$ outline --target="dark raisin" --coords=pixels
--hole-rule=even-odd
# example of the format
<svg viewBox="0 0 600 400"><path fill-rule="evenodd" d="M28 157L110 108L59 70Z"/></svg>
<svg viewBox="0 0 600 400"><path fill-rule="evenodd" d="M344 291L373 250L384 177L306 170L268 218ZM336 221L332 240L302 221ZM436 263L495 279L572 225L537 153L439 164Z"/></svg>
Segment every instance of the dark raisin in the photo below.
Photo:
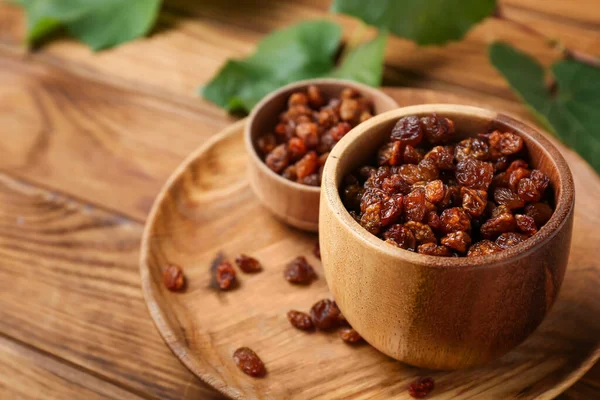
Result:
<svg viewBox="0 0 600 400"><path fill-rule="evenodd" d="M400 194L394 194L386 200L382 202L380 218L381 218L381 225L386 226L390 225L394 223L401 217L403 209L403 196Z"/></svg>
<svg viewBox="0 0 600 400"><path fill-rule="evenodd" d="M311 283L317 276L312 266L309 264L304 256L299 256L286 265L284 272L284 278L288 281L294 284L299 284L306 285Z"/></svg>
<svg viewBox="0 0 600 400"><path fill-rule="evenodd" d="M436 237L429 225L418 222L413 221L409 221L404 224L405 227L409 229L413 233L414 237L419 244L428 243L437 243Z"/></svg>
<svg viewBox="0 0 600 400"><path fill-rule="evenodd" d="M544 225L551 217L553 212L550 206L544 203L538 203L527 204L525 207L525 214L533 219L536 225L536 226L540 227Z"/></svg>
<svg viewBox="0 0 600 400"><path fill-rule="evenodd" d="M438 231L441 230L441 220L440 218L435 211L431 211L426 214L425 221L434 231Z"/></svg>
<svg viewBox="0 0 600 400"><path fill-rule="evenodd" d="M391 171L389 166L382 166L377 169L374 174L371 175L367 180L364 185L365 188L381 188L383 183L385 179L391 176Z"/></svg>
<svg viewBox="0 0 600 400"><path fill-rule="evenodd" d="M488 255L489 254L493 254L502 251L502 248L495 243L488 240L483 240L473 244L468 250L467 257L480 256Z"/></svg>
<svg viewBox="0 0 600 400"><path fill-rule="evenodd" d="M514 232L507 232L502 234L497 238L495 242L500 248L505 249L515 246L520 243L524 241L529 237L520 233Z"/></svg>
<svg viewBox="0 0 600 400"><path fill-rule="evenodd" d="M515 231L517 227L515 218L511 212L505 207L499 207L495 210L493 216L484 223L481 227L480 231L483 237L487 239L492 239L503 233L507 232L511 232ZM496 212L499 208L502 211Z"/></svg>
<svg viewBox="0 0 600 400"><path fill-rule="evenodd" d="M449 142L453 137L455 131L454 124L450 119L437 116L435 113L430 116L423 117L420 119L423 129L425 137L430 144L435 145Z"/></svg>
<svg viewBox="0 0 600 400"><path fill-rule="evenodd" d="M460 253L465 253L467 250L471 243L471 238L469 234L463 231L454 232L450 233L441 239L441 244L450 248Z"/></svg>
<svg viewBox="0 0 600 400"><path fill-rule="evenodd" d="M486 142L478 138L470 138L462 141L455 147L454 156L457 161L461 161L468 157L472 157L482 161L488 160L489 156L489 150L488 146Z"/></svg>
<svg viewBox="0 0 600 400"><path fill-rule="evenodd" d="M336 143L336 141L333 137L333 135L329 132L325 133L319 137L319 142L316 148L316 149L319 153L323 153L328 152L332 150Z"/></svg>
<svg viewBox="0 0 600 400"><path fill-rule="evenodd" d="M288 153L290 160L295 161L300 159L306 154L307 150L306 146L303 140L297 137L294 137L289 140L288 145Z"/></svg>
<svg viewBox="0 0 600 400"><path fill-rule="evenodd" d="M341 140L343 136L345 136L352 128L352 127L349 123L345 122L340 122L332 128L331 128L330 132L334 140L337 141Z"/></svg>
<svg viewBox="0 0 600 400"><path fill-rule="evenodd" d="M420 176L420 181L430 181L438 178L440 173L438 169L434 160L430 158L424 158L418 165L418 169Z"/></svg>
<svg viewBox="0 0 600 400"><path fill-rule="evenodd" d="M341 338L343 341L351 344L355 344L361 341L363 339L362 338L359 333L352 328L345 327L340 329L339 334Z"/></svg>
<svg viewBox="0 0 600 400"><path fill-rule="evenodd" d="M378 201L367 206L362 215L360 222L361 226L371 233L377 235L380 231L382 227L381 216L381 212L382 202Z"/></svg>
<svg viewBox="0 0 600 400"><path fill-rule="evenodd" d="M342 200L347 209L356 211L360 210L360 206L361 200L365 191L359 184L352 184L347 186L343 189L342 196Z"/></svg>
<svg viewBox="0 0 600 400"><path fill-rule="evenodd" d="M503 205L510 209L515 209L522 208L525 204L525 202L519 195L508 188L499 187L494 190L494 201L498 204Z"/></svg>
<svg viewBox="0 0 600 400"><path fill-rule="evenodd" d="M412 221L421 222L424 218L427 211L425 204L425 190L417 189L404 196L403 209L404 207L404 214L407 221Z"/></svg>
<svg viewBox="0 0 600 400"><path fill-rule="evenodd" d="M509 158L505 156L500 156L494 163L494 172L500 172L506 170L509 164Z"/></svg>
<svg viewBox="0 0 600 400"><path fill-rule="evenodd" d="M216 281L218 285L221 290L227 290L233 288L236 282L236 273L233 267L230 262L224 260L217 266L216 271Z"/></svg>
<svg viewBox="0 0 600 400"><path fill-rule="evenodd" d="M441 224L441 230L446 233L456 232L461 231L470 231L471 227L470 223L470 219L466 212L462 208L458 207L455 207L444 210L440 216Z"/></svg>
<svg viewBox="0 0 600 400"><path fill-rule="evenodd" d="M263 362L254 351L247 347L243 347L236 350L233 355L233 358L237 366L246 374L255 377L261 377L266 374L266 370Z"/></svg>
<svg viewBox="0 0 600 400"><path fill-rule="evenodd" d="M434 204L441 202L444 198L445 194L445 186L441 180L435 180L426 184L425 189L425 194L426 200Z"/></svg>
<svg viewBox="0 0 600 400"><path fill-rule="evenodd" d="M382 183L381 187L386 193L391 194L401 193L402 194L406 194L410 193L411 189L411 184L408 183L401 175L397 174L384 179Z"/></svg>
<svg viewBox="0 0 600 400"><path fill-rule="evenodd" d="M297 173L296 166L294 165L290 165L282 172L282 176L287 179L292 181L296 181L298 179L297 177Z"/></svg>
<svg viewBox="0 0 600 400"><path fill-rule="evenodd" d="M417 149L414 147L410 145L406 145L404 149L403 156L403 162L409 164L418 164L424 157L424 153L423 149Z"/></svg>
<svg viewBox="0 0 600 400"><path fill-rule="evenodd" d="M436 146L427 153L424 158L434 160L435 165L438 169L445 170L450 170L454 169L454 148L451 146Z"/></svg>
<svg viewBox="0 0 600 400"><path fill-rule="evenodd" d="M399 119L391 132L391 140L400 142L404 145L416 146L420 143L423 137L423 130L418 116L407 116Z"/></svg>
<svg viewBox="0 0 600 400"><path fill-rule="evenodd" d="M519 136L513 133L503 133L499 131L495 131L489 135L488 139L490 150L491 155L493 159L497 159L503 156L507 156L515 154L520 152L523 148L523 139Z"/></svg>
<svg viewBox="0 0 600 400"><path fill-rule="evenodd" d="M533 218L526 215L516 214L515 218L518 229L525 234L530 235L537 233L538 229Z"/></svg>
<svg viewBox="0 0 600 400"><path fill-rule="evenodd" d="M390 142L385 144L379 149L378 154L378 161L379 165L399 165L402 161L402 150L400 142Z"/></svg>
<svg viewBox="0 0 600 400"><path fill-rule="evenodd" d="M268 167L275 172L278 173L282 172L289 164L289 157L286 144L281 144L273 149L266 157L265 161Z"/></svg>
<svg viewBox="0 0 600 400"><path fill-rule="evenodd" d="M416 239L414 235L411 230L401 224L395 224L388 228L383 234L383 236L387 241L396 246L404 249L414 251L416 248Z"/></svg>
<svg viewBox="0 0 600 400"><path fill-rule="evenodd" d="M525 168L518 168L510 172L507 172L508 176L508 186L512 191L517 192L519 183L523 178L529 178L531 171Z"/></svg>
<svg viewBox="0 0 600 400"><path fill-rule="evenodd" d="M424 398L429 395L434 388L435 384L433 379L429 377L420 378L415 381L409 385L408 390L410 396L414 398L420 399Z"/></svg>
<svg viewBox="0 0 600 400"><path fill-rule="evenodd" d="M292 326L298 329L307 331L314 329L314 325L312 319L309 314L295 310L291 310L287 312L287 317Z"/></svg>
<svg viewBox="0 0 600 400"><path fill-rule="evenodd" d="M483 190L473 189L466 187L462 187L461 190L462 201L462 205L466 212L472 216L475 217L481 216L484 212L486 208L487 202L487 192Z"/></svg>
<svg viewBox="0 0 600 400"><path fill-rule="evenodd" d="M438 206L442 208L446 208L456 206L460 206L462 201L460 194L460 190L458 186L447 185L445 188L445 193L444 197Z"/></svg>
<svg viewBox="0 0 600 400"><path fill-rule="evenodd" d="M460 185L478 189L487 190L493 178L493 167L491 163L480 161L474 158L468 157L458 163L456 167L456 179Z"/></svg>
<svg viewBox="0 0 600 400"><path fill-rule="evenodd" d="M258 272L262 270L262 266L260 262L256 259L252 257L248 256L244 254L240 254L235 260L236 263L241 270L246 273L251 273Z"/></svg>
<svg viewBox="0 0 600 400"><path fill-rule="evenodd" d="M510 173L520 168L528 169L529 167L528 163L521 159L517 159L517 160L512 161L506 170L507 173Z"/></svg>
<svg viewBox="0 0 600 400"><path fill-rule="evenodd" d="M173 264L169 264L163 271L163 282L166 288L171 291L178 291L183 288L185 283L185 279L182 268L180 266Z"/></svg>
<svg viewBox="0 0 600 400"><path fill-rule="evenodd" d="M426 243L418 246L417 251L418 253L428 255L446 257L452 257L452 251L447 247L442 245L438 245L434 243Z"/></svg>
<svg viewBox="0 0 600 400"><path fill-rule="evenodd" d="M310 314L314 324L319 330L328 330L337 327L341 321L341 313L336 303L329 299L324 299L314 304L310 311Z"/></svg>

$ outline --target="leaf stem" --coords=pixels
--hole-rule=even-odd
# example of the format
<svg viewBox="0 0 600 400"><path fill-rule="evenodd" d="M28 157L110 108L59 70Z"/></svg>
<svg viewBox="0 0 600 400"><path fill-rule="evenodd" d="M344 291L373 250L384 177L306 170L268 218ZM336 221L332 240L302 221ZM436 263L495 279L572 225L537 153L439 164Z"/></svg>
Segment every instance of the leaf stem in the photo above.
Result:
<svg viewBox="0 0 600 400"><path fill-rule="evenodd" d="M551 38L531 26L509 17L505 15L499 6L492 16L498 19L509 23L523 31L533 36L535 36L545 41L547 45L554 49L559 50L565 59L571 59L600 69L600 58L594 56L590 54L577 50L567 48L563 42Z"/></svg>

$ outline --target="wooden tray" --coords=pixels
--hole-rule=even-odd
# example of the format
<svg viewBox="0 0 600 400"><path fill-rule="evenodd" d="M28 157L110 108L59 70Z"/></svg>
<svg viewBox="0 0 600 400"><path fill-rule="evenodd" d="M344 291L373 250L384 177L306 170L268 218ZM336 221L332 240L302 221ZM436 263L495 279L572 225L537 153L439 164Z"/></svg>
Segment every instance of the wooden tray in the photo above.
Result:
<svg viewBox="0 0 600 400"><path fill-rule="evenodd" d="M527 341L505 356L482 368L450 372L428 371L408 366L385 356L366 344L354 347L344 344L335 333L305 333L292 328L285 317L289 309L307 310L318 300L329 295L320 263L310 252L317 237L287 227L276 220L257 202L246 181L246 158L242 137L244 121L239 121L215 136L186 160L173 174L157 198L147 223L142 245L140 266L144 293L151 316L168 346L192 372L224 394L237 399L408 399L406 387L416 376L433 376L437 384L431 398L440 399L494 398L550 399L562 392L587 371L600 356L600 259L595 253L600 242L598 199L600 195L600 179L578 156L561 146L576 179L577 196L574 237L570 263L559 299L547 319ZM239 272L240 284L235 290L221 293L209 288L211 262L220 251L231 259L243 252L257 257L264 264L264 272L252 275ZM309 287L291 286L282 276L283 265L297 255L305 255L317 270L320 278ZM233 363L232 353L243 345L255 350L267 365L268 375L258 380L245 375ZM188 284L184 293L171 293L163 287L161 270L169 261L183 266ZM457 97L406 89L399 94L401 103L446 102Z"/></svg>

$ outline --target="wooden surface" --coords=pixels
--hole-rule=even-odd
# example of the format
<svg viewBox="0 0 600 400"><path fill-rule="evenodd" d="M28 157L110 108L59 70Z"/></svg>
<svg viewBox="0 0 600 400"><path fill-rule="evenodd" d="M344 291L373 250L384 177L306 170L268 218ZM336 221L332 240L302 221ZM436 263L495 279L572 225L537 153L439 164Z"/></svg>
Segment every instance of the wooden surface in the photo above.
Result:
<svg viewBox="0 0 600 400"><path fill-rule="evenodd" d="M14 6L0 3L0 256L0 335L2 339L0 370L0 398L72 398L88 396L126 398L122 391L148 399L221 398L189 372L165 346L150 319L142 297L137 261L142 226L155 196L171 172L187 154L232 121L223 111L197 98L196 87L209 79L226 59L251 53L256 41L271 30L302 19L326 15L327 2L312 0L279 1L263 0L256 2L167 0L152 36L97 55L69 39L56 40L34 54L26 54L21 44L25 25L22 11ZM445 47L418 48L409 42L395 38L387 45L385 83L448 91L468 97L470 102L489 105L531 120L530 115L487 61L486 46L493 38L512 42L547 64L557 57L539 41L499 21L489 20L476 27L465 40ZM595 0L511 0L502 2L512 16L566 42L574 48L600 55L600 8ZM565 399L600 399L600 367L596 366L561 397ZM586 189L598 199L600 190L590 184L598 177L586 167L574 171L578 193ZM591 232L597 232L598 217L576 220ZM584 216L597 214L597 202L577 205ZM578 251L582 267L593 265L595 254ZM355 24L351 19L339 18L349 29ZM24 370L36 377L24 379ZM397 99L408 105L412 99Z"/></svg>
<svg viewBox="0 0 600 400"><path fill-rule="evenodd" d="M144 291L152 317L163 337L178 357L195 373L227 395L237 399L342 399L387 398L410 399L405 386L418 376L431 375L436 379L436 398L495 398L551 399L587 371L600 355L600 321L588 316L600 314L600 298L596 289L600 279L600 262L580 259L582 254L592 254L600 238L600 230L590 230L585 220L589 218L577 211L572 255L560 298L540 328L523 344L499 359L479 368L450 372L434 372L408 366L383 355L367 345L354 347L344 344L335 333L308 333L296 330L287 322L286 313L291 309L306 311L317 301L330 296L321 264L311 253L316 236L290 228L277 220L262 206L248 184L246 171L242 167L247 160L242 136L243 127L241 122L225 129L187 159L174 173L157 198L157 203L151 212L142 242L140 266ZM239 273L240 287L225 293L210 288L210 265L220 252L232 261L240 253L250 254L263 262L264 272L250 275ZM283 279L283 265L299 255L304 255L316 269L319 279L307 287L293 286ZM248 346L257 352L265 362L268 372L264 379L251 378L240 372L230 356L241 346ZM188 285L184 293L171 293L163 285L162 270L169 262L183 266ZM399 89L395 91L397 100L444 101L446 97L411 89ZM596 177L588 183L590 190L578 190L578 205L596 201L589 195L600 190L600 178ZM577 157L567 156L574 171L588 168ZM591 223L600 220L600 213L596 212L591 216ZM352 241L338 232L337 239ZM228 165L229 158L236 160L233 166ZM383 302L386 290L381 288ZM490 279L501 279L501 274Z"/></svg>

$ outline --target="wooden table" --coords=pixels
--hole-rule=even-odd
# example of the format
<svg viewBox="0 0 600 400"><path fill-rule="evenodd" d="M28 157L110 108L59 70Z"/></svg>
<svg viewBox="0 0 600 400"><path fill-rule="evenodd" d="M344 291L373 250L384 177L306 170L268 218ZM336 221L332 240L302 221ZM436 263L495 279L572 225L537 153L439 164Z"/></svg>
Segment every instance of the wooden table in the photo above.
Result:
<svg viewBox="0 0 600 400"><path fill-rule="evenodd" d="M207 81L227 58L247 55L264 34L299 20L326 15L327 2L311 0L239 2L231 0L203 1L167 0L152 37L97 54L70 40L56 40L35 53L26 54L22 46L24 14L14 6L0 3L0 335L0 398L123 399L222 398L188 371L166 347L152 323L143 300L138 269L138 251L143 224L153 200L168 175L187 154L233 120L220 109L196 97L197 85ZM476 26L466 40L443 47L418 48L410 42L395 38L389 40L386 57L385 84L449 91L516 114L532 122L531 117L487 60L486 45L496 38L514 43L549 65L557 56L538 40L493 19ZM600 8L595 0L505 0L506 13L564 41L571 47L600 55ZM600 399L600 366L595 367L561 397L567 399ZM350 33L354 20L336 17Z"/></svg>

